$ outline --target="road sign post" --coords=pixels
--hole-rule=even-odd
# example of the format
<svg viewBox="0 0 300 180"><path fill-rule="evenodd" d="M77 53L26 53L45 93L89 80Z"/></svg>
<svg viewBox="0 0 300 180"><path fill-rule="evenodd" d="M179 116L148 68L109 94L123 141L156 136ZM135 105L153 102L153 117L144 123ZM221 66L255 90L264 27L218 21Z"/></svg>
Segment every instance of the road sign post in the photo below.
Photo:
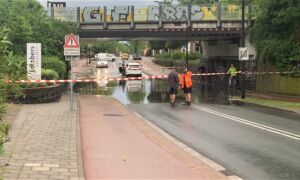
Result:
<svg viewBox="0 0 300 180"><path fill-rule="evenodd" d="M242 44L243 49L245 46L245 0L242 0L242 38L241 36ZM245 94L246 96L245 89L246 89L245 86L246 82L245 77L245 69L246 71L245 65L245 61L242 61L242 70L244 73L242 75L242 82L241 95L241 99L245 99ZM248 56L249 58L249 55Z"/></svg>
<svg viewBox="0 0 300 180"><path fill-rule="evenodd" d="M70 80L71 78L70 87L70 110L73 110L73 76L72 72L73 62L73 56L80 56L79 36L71 34L65 36L64 54L66 56L70 56Z"/></svg>
<svg viewBox="0 0 300 180"><path fill-rule="evenodd" d="M73 75L72 70L73 62L72 64L73 60L73 56L71 56L70 63L71 68L70 71L70 76L71 80L70 85L70 110L73 110L73 80L72 82L73 78Z"/></svg>

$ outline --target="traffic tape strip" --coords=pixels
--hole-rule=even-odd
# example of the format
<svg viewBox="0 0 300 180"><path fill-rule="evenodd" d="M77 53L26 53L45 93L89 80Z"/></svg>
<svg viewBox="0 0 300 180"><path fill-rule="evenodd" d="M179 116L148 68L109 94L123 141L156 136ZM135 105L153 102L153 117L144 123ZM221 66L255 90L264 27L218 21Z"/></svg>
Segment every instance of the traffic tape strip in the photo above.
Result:
<svg viewBox="0 0 300 180"><path fill-rule="evenodd" d="M79 82L84 83L105 81L122 81L133 80L160 79L164 79L168 78L168 75L154 75L156 76L152 76L134 77L129 77L125 78L123 77L111 78L91 79L76 80L72 79L66 80L16 80L18 81L7 80L4 82L9 83L14 83L12 82L19 83L71 83L71 82L75 83ZM252 75L256 75L263 74L261 75L272 74L291 74L296 72L243 72L239 71L238 74ZM226 73L201 73L197 74L191 74L194 76L220 76L229 75Z"/></svg>
<svg viewBox="0 0 300 180"><path fill-rule="evenodd" d="M111 78L93 79L75 80L16 80L18 81L7 80L6 83L13 83L11 82L20 83L69 83L74 82L72 83L81 82L86 82L84 83L93 82L97 82L105 80L110 81L120 81L125 80L123 81L130 80L138 80L155 79L165 79L169 76L167 75L156 75L156 76L138 77L134 77L122 78L124 77L116 78Z"/></svg>

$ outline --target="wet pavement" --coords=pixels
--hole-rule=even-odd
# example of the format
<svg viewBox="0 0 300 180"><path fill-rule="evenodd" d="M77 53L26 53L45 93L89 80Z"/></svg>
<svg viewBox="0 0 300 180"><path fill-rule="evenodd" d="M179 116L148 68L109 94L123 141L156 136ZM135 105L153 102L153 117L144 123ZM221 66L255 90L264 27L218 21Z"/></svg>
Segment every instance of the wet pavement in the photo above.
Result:
<svg viewBox="0 0 300 180"><path fill-rule="evenodd" d="M300 179L300 123L299 119L288 118L271 112L265 113L241 107L234 106L230 106L229 99L229 94L226 87L222 83L222 77L218 77L208 83L199 83L208 81L205 79L195 78L193 88L193 106L189 107L179 104L176 108L171 108L169 104L168 86L166 80L155 80L113 81L108 82L101 80L97 83L83 84L75 84L75 90L80 94L102 95L114 97L124 104L181 141L197 151L227 168L231 172L240 176L246 179ZM99 80L104 77L119 77L117 62L109 64L109 69L95 69L96 76ZM184 99L183 93L181 91L177 100L181 101Z"/></svg>

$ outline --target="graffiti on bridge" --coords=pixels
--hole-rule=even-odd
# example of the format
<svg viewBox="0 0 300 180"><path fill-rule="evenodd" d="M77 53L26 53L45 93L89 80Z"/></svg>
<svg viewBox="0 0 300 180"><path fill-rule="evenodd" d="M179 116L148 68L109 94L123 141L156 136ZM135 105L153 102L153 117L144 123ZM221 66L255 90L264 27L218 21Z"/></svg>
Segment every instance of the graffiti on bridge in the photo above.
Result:
<svg viewBox="0 0 300 180"><path fill-rule="evenodd" d="M131 9L131 6L116 6L111 9L107 8L106 22L130 22L134 15L134 21L159 21L160 17L160 11L158 6L151 5L144 8L134 8L134 10ZM163 21L187 21L189 17L189 10L188 6L184 6L180 5L181 6L162 6L161 17ZM213 4L211 5L191 5L191 12L190 16L192 21L209 20L216 20L217 14L217 6ZM81 13L81 22L88 23L100 23L105 22L104 7L85 7Z"/></svg>

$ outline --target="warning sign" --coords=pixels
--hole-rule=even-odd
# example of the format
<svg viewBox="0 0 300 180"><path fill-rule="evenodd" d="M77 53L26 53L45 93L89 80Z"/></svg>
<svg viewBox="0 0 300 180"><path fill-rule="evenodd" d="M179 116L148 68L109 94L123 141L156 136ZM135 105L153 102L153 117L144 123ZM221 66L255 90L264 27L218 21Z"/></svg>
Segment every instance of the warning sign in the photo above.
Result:
<svg viewBox="0 0 300 180"><path fill-rule="evenodd" d="M78 40L79 42L79 38L77 35L77 39L72 33L71 35L67 36L67 41L66 39L64 47L67 48L80 48L79 44Z"/></svg>
<svg viewBox="0 0 300 180"><path fill-rule="evenodd" d="M71 35L66 35L65 37L64 54L66 56L79 56L80 54L80 53L79 36L77 35L69 34Z"/></svg>
<svg viewBox="0 0 300 180"><path fill-rule="evenodd" d="M247 48L239 48L239 60L242 61L248 61L249 59L249 49Z"/></svg>

